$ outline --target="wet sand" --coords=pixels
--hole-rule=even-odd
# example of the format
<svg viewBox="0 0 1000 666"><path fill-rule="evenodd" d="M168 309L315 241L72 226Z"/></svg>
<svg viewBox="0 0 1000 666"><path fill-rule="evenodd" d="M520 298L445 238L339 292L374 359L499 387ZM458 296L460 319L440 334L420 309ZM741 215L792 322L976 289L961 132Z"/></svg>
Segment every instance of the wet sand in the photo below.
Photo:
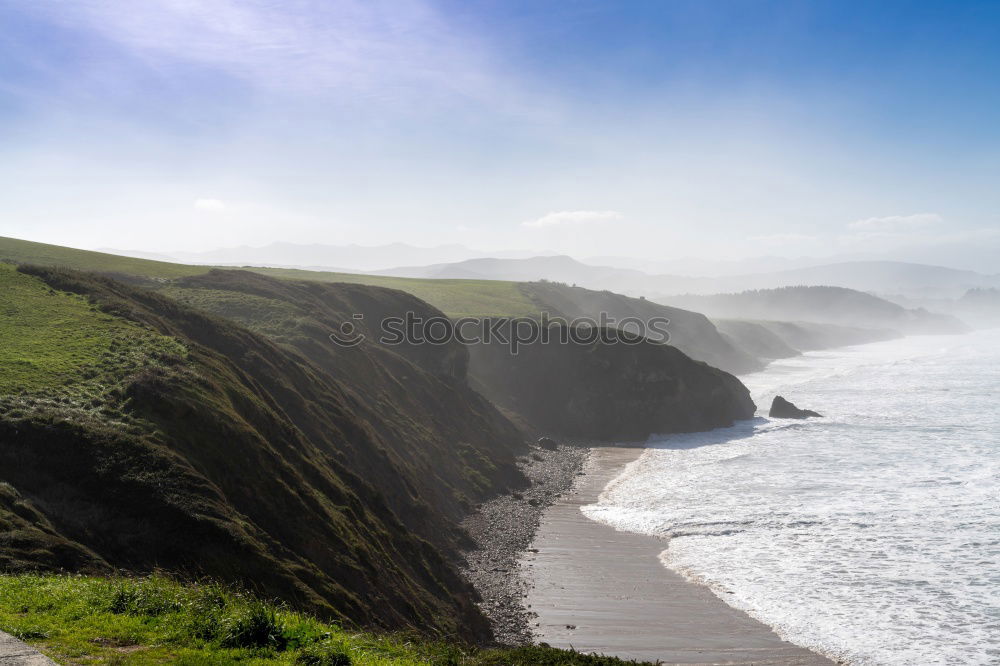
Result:
<svg viewBox="0 0 1000 666"><path fill-rule="evenodd" d="M731 664L830 665L836 662L780 639L769 627L724 603L707 588L688 581L663 566L658 559L667 544L661 539L617 530L584 517L579 507L594 503L606 484L643 451L639 448L595 447L574 487L545 511L530 549L521 556L520 568L528 590L525 602L536 615L531 627L537 639L553 646L670 664Z"/></svg>

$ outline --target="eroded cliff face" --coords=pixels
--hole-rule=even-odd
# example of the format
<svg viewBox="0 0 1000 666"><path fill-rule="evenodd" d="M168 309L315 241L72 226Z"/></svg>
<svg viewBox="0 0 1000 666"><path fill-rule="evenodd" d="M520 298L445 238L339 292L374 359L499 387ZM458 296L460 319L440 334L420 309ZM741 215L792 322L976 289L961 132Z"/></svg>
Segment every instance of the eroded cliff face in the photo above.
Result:
<svg viewBox="0 0 1000 666"><path fill-rule="evenodd" d="M753 417L755 407L746 388L732 375L690 358L674 347L645 340L628 344L617 341L619 331L604 330L606 340L586 344L550 342L521 345L516 355L503 343L483 344L472 346L470 371L475 386L504 410L536 433L609 440L643 440L651 434L704 430L731 425L734 421Z"/></svg>
<svg viewBox="0 0 1000 666"><path fill-rule="evenodd" d="M423 344L407 339L391 345L383 344L382 322L391 317L403 317L408 313L422 321L448 321L442 312L406 292L378 287L280 280L244 271L213 271L207 275L181 280L165 292L179 301L228 318L259 333L302 366L337 382L351 408L381 440L388 463L374 466L370 453L344 443L345 463L364 479L376 479L380 490L403 521L433 543L460 538L449 524L426 518L429 512L439 513L452 522L460 520L473 505L497 491L523 482L513 460L524 441L514 426L467 384L468 349L452 339L443 344ZM283 398L291 413L300 414L310 436L323 438L323 400L306 381L299 384L303 387ZM340 325L348 321L365 340L354 347L334 343L330 336L345 337ZM282 392L280 382L273 389Z"/></svg>
<svg viewBox="0 0 1000 666"><path fill-rule="evenodd" d="M767 363L744 350L721 334L707 317L701 313L668 306L645 299L630 297L608 291L598 291L548 282L528 282L520 285L522 291L538 304L541 311L571 320L580 316L598 320L602 313L619 321L629 318L636 318L645 321L655 318L669 319L670 343L692 358L734 374L739 374L761 370Z"/></svg>
<svg viewBox="0 0 1000 666"><path fill-rule="evenodd" d="M325 300L348 309L371 307L361 299L371 299L392 310L402 305L437 313L412 297L386 290L349 292L350 302L335 299L333 286L289 285L281 301L282 285L256 284L254 288L275 287L274 302L295 305L279 323L271 317L281 308L265 307L270 323L288 325L289 340L280 344L239 325L158 294L103 278L53 269L29 269L26 288L53 305L57 323L60 303L79 303L78 293L92 299L94 327L119 325L125 332L96 368L82 368L73 386L18 390L0 399L0 522L7 538L0 540L0 567L21 569L126 570L142 572L157 568L241 583L348 624L447 632L480 639L489 629L474 603L475 594L453 566L461 535L456 523L478 500L522 482L513 457L525 445L519 432L487 401L464 383L464 348L392 351L373 344L347 350L324 340L330 324L318 310ZM232 305L259 307L261 300L232 299L222 280L212 287ZM171 341L169 354L129 341L144 338Z"/></svg>

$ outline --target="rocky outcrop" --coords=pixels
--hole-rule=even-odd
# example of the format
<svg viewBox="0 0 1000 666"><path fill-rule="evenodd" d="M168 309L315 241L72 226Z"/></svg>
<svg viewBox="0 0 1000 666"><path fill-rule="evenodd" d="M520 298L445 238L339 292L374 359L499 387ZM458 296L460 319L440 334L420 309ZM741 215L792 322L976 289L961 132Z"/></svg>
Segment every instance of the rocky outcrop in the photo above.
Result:
<svg viewBox="0 0 1000 666"><path fill-rule="evenodd" d="M822 415L814 411L801 409L781 396L776 396L773 400L769 413L769 417L774 418L790 418L801 419L811 417L821 417Z"/></svg>
<svg viewBox="0 0 1000 666"><path fill-rule="evenodd" d="M558 444L552 438L548 437L540 437L536 443L539 448L546 450L553 451L558 450Z"/></svg>

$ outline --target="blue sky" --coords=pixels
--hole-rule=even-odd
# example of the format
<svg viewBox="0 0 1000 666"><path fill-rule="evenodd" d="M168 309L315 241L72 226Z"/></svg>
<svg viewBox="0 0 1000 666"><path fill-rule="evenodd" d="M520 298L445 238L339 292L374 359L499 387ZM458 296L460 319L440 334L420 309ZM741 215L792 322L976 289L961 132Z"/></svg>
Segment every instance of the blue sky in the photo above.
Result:
<svg viewBox="0 0 1000 666"><path fill-rule="evenodd" d="M527 248L576 254L649 257L868 254L988 269L1000 252L1000 2L625 1L607 2L228 0L64 1L0 0L0 234L83 247L189 250L275 241L378 244L397 240L424 246L454 242L485 249Z"/></svg>

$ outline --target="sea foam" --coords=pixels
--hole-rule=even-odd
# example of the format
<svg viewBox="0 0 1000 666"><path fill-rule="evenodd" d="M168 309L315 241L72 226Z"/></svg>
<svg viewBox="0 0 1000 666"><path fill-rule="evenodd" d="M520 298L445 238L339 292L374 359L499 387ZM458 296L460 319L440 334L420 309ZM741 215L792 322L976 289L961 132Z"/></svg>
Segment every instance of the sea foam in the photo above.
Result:
<svg viewBox="0 0 1000 666"><path fill-rule="evenodd" d="M1000 664L1000 333L982 332L963 336L920 337L817 353L774 363L768 370L743 378L758 404L764 408L780 392L799 406L824 413L824 418L801 421L758 419L711 432L660 438L605 489L596 504L582 508L586 515L621 529L671 537L661 558L667 566L711 587L720 597L774 627L784 638L856 664Z"/></svg>

